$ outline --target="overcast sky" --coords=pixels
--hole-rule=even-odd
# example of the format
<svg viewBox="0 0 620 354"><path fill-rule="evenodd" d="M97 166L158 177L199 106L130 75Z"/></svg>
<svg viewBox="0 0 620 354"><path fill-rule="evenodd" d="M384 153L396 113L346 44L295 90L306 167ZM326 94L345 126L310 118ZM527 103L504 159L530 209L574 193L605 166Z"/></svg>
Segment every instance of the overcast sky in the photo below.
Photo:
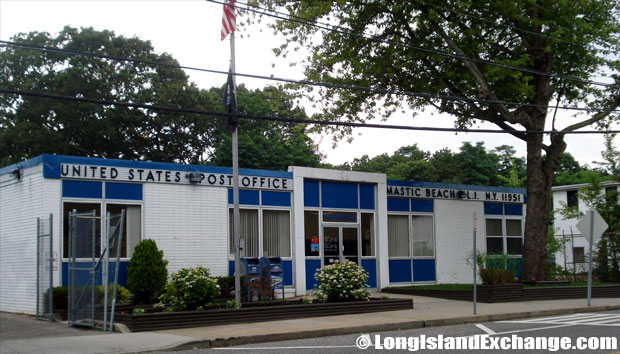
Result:
<svg viewBox="0 0 620 354"><path fill-rule="evenodd" d="M129 37L136 36L144 40L150 40L157 53L169 52L181 65L227 71L230 58L230 46L228 40L220 41L222 5L201 1L112 1L56 1L0 0L0 39L8 40L18 32L44 31L56 34L66 25L77 27L92 27L98 30L113 30L116 34ZM350 144L344 140L333 150L331 136L316 136L315 140L320 143L320 149L329 163L339 164L367 154L371 157L386 152L390 154L399 147L416 143L422 149L431 152L447 147L456 152L463 142L484 141L488 150L504 144L514 145L518 156L525 156L525 143L506 134L485 134L475 133L463 134L360 128L354 130L355 140ZM281 42L268 28L256 25L236 32L236 67L238 72L243 73L298 79L303 79L302 68L289 66L287 61L275 57L271 49ZM601 160L600 152L604 149L602 135L573 135L566 138L568 145L567 151L583 164ZM453 127L452 117L441 115L431 115L429 110L413 119L410 113L396 115L385 124L445 127ZM225 84L225 76L188 71L191 80L204 89ZM271 82L263 80L237 78L237 84L242 83L251 88L261 88ZM564 113L558 121L557 127L567 126L572 120L569 114ZM496 129L493 125L484 123L479 128ZM620 137L615 140L616 146L620 145ZM620 129L620 124L616 124L614 129ZM306 107L307 114L313 112Z"/></svg>

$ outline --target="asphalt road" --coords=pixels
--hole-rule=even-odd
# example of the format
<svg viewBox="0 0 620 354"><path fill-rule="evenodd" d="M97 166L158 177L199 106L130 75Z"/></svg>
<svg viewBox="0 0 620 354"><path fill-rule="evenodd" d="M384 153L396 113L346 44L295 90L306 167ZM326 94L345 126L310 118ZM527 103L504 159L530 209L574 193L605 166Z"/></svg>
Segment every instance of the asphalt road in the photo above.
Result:
<svg viewBox="0 0 620 354"><path fill-rule="evenodd" d="M485 340L493 349L451 350L444 349L424 350L415 350L416 353L501 353L506 352L547 353L551 352L564 353L620 353L620 311L609 311L602 313L575 314L551 317L471 324L377 333L367 333L364 339L359 339L360 335L349 335L255 344L231 347L173 352L179 354L215 353L220 354L263 353L305 353L320 354L383 352L396 351L396 342L386 337L412 337L399 352L417 349L413 342L413 337L421 338L424 334L426 338L439 336L463 338L474 341L473 336L487 335ZM497 349L497 345L501 345L502 337L519 342L522 338L524 346L536 340L527 338L554 338L546 344L550 346L544 349L522 350L509 350ZM602 337L609 338L609 344L616 344L616 348L596 349L565 349L560 347L560 341L562 337L570 338L569 348L577 344L578 338L584 337L593 342ZM370 347L362 350L356 346L356 342ZM516 340L513 336L521 338Z"/></svg>

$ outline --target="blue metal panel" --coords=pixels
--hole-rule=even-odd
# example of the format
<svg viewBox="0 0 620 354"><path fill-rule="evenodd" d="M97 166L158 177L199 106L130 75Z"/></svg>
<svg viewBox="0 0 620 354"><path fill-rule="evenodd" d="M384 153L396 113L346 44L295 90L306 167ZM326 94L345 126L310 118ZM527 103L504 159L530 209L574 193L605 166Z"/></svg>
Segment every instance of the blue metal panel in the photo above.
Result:
<svg viewBox="0 0 620 354"><path fill-rule="evenodd" d="M292 193L288 192L263 191L262 192L262 205L269 206L280 206L291 207L291 194Z"/></svg>
<svg viewBox="0 0 620 354"><path fill-rule="evenodd" d="M433 200L421 199L412 199L411 202L411 211L416 212L426 212L430 213L434 212L434 202Z"/></svg>
<svg viewBox="0 0 620 354"><path fill-rule="evenodd" d="M377 286L376 262L376 259L362 259L362 266L367 273L368 271L369 277L367 284L372 288L376 288Z"/></svg>
<svg viewBox="0 0 620 354"><path fill-rule="evenodd" d="M315 285L318 285L318 282L314 279L315 271L321 268L321 261L319 260L313 260L307 259L305 260L306 266L306 289L308 290L313 289Z"/></svg>
<svg viewBox="0 0 620 354"><path fill-rule="evenodd" d="M321 195L322 207L327 208L341 208L358 209L358 185L354 183L328 182L321 182Z"/></svg>
<svg viewBox="0 0 620 354"><path fill-rule="evenodd" d="M259 205L259 190L247 190L239 189L239 203L242 205ZM234 204L233 197L233 190L228 188L228 204Z"/></svg>
<svg viewBox="0 0 620 354"><path fill-rule="evenodd" d="M304 207L319 207L319 182L312 180L304 180Z"/></svg>
<svg viewBox="0 0 620 354"><path fill-rule="evenodd" d="M127 261L121 261L119 264L119 269L118 284L124 287L127 287L127 269L129 262ZM69 279L68 272L69 262L62 262L62 286L68 286ZM79 277L75 281L76 286L82 286L86 285L89 279L87 271L78 272ZM114 262L109 264L108 278L108 282L111 283L114 281L114 276L115 266ZM101 267L97 272L95 280L97 285L102 285L102 280ZM82 268L89 269L91 266L91 262L78 262L77 266Z"/></svg>
<svg viewBox="0 0 620 354"><path fill-rule="evenodd" d="M406 282L412 282L411 264L411 260L389 260L389 283Z"/></svg>
<svg viewBox="0 0 620 354"><path fill-rule="evenodd" d="M514 215L519 216L523 215L523 204L504 204L504 209L505 215Z"/></svg>
<svg viewBox="0 0 620 354"><path fill-rule="evenodd" d="M370 209L374 210L376 206L375 205L375 189L373 184L359 184L360 192L360 209Z"/></svg>
<svg viewBox="0 0 620 354"><path fill-rule="evenodd" d="M229 268L228 266L229 270L229 276L234 276L235 264L234 266L235 262L233 261L229 261Z"/></svg>
<svg viewBox="0 0 620 354"><path fill-rule="evenodd" d="M435 270L435 259L413 259L413 271L414 275L413 280L414 282L431 281L436 281Z"/></svg>
<svg viewBox="0 0 620 354"><path fill-rule="evenodd" d="M503 215L503 205L500 203L485 202L484 205L484 211L485 215Z"/></svg>
<svg viewBox="0 0 620 354"><path fill-rule="evenodd" d="M88 198L102 198L102 182L88 181L62 180L62 197Z"/></svg>
<svg viewBox="0 0 620 354"><path fill-rule="evenodd" d="M293 262L288 260L284 260L286 261L283 261L283 267L284 285L287 286L292 286L293 284Z"/></svg>
<svg viewBox="0 0 620 354"><path fill-rule="evenodd" d="M387 204L388 211L401 211L408 212L410 211L409 206L410 206L409 199L403 198L388 198L387 203Z"/></svg>
<svg viewBox="0 0 620 354"><path fill-rule="evenodd" d="M105 195L107 199L115 199L138 200L143 200L143 184L110 182L106 182L105 187Z"/></svg>

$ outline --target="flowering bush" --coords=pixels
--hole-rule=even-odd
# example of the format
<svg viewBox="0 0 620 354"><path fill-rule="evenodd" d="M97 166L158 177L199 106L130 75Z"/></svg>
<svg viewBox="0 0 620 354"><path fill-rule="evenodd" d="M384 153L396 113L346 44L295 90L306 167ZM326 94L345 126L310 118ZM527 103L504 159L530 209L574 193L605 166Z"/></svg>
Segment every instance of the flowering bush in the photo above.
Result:
<svg viewBox="0 0 620 354"><path fill-rule="evenodd" d="M185 310L194 310L205 307L220 296L220 288L215 278L211 276L208 269L200 266L193 268L185 268L173 273L169 282L165 287L163 294L159 297L160 302L158 307L165 307L174 311Z"/></svg>
<svg viewBox="0 0 620 354"><path fill-rule="evenodd" d="M318 290L317 297L319 301L328 302L364 301L369 299L370 293L366 288L368 288L367 282L369 275L363 268L352 262L346 260L341 263L337 262L319 269L315 274L315 278L319 284L315 289Z"/></svg>

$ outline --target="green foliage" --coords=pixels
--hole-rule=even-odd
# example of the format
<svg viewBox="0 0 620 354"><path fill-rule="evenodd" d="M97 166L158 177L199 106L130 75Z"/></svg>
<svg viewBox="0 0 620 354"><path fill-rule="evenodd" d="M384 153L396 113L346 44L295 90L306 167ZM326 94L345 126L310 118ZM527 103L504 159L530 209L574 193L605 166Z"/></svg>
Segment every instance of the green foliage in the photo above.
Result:
<svg viewBox="0 0 620 354"><path fill-rule="evenodd" d="M209 145L217 121L192 114L154 111L124 107L10 95L1 95L0 103L0 166L44 153L173 162L197 162ZM28 45L45 46L168 64L172 66L151 66L139 63L44 52L8 47L0 53L0 62L4 63L0 76L0 86L7 89L50 93L59 95L126 102L143 102L160 106L182 107L188 109L205 109L204 93L191 83L182 69L171 67L179 63L169 55L155 53L151 43L137 38L118 36L110 30L98 31L91 28L78 29L67 26L55 37L45 32L18 33L12 40Z"/></svg>
<svg viewBox="0 0 620 354"><path fill-rule="evenodd" d="M130 291L122 286L117 284L116 289L116 303L125 303L129 301ZM98 285L96 291L96 301L99 303L104 303L105 299L104 286L102 285ZM111 304L114 289L113 284L108 284L108 300Z"/></svg>
<svg viewBox="0 0 620 354"><path fill-rule="evenodd" d="M199 266L194 268L184 268L173 273L169 282L165 287L164 291L160 297L160 305L175 311L204 309L209 306L211 302L219 298L220 294L220 288L215 278L210 275L210 271L206 268Z"/></svg>
<svg viewBox="0 0 620 354"><path fill-rule="evenodd" d="M132 314L144 314L145 312L146 311L142 308L135 308L132 310Z"/></svg>
<svg viewBox="0 0 620 354"><path fill-rule="evenodd" d="M63 286L61 287L52 287L53 296L52 294L53 300L53 306L54 310L68 310L68 286ZM46 300L44 303L44 312L49 312L49 302ZM48 289L44 294L45 299L49 296Z"/></svg>
<svg viewBox="0 0 620 354"><path fill-rule="evenodd" d="M317 270L314 277L319 282L315 289L318 291L317 295L318 301L327 302L365 301L369 299L370 293L366 288L368 287L367 282L369 275L364 269L351 261L345 260L343 263L337 262Z"/></svg>
<svg viewBox="0 0 620 354"><path fill-rule="evenodd" d="M505 254L497 254L477 253L476 258L476 263L478 267L479 274L482 280L484 285L493 285L514 283L515 279L515 274L516 266L515 259ZM473 255L466 262L471 263Z"/></svg>
<svg viewBox="0 0 620 354"><path fill-rule="evenodd" d="M135 247L127 269L127 285L133 294L137 303L152 303L163 290L167 280L167 271L166 267L169 262L163 259L163 251L158 250L155 240L149 239L144 239Z"/></svg>
<svg viewBox="0 0 620 354"><path fill-rule="evenodd" d="M216 277L216 281L219 287L220 287L221 297L224 298L230 298L234 297L233 291L234 291L235 280L234 276L219 276L221 277Z"/></svg>
<svg viewBox="0 0 620 354"><path fill-rule="evenodd" d="M245 168L280 170L287 170L289 166L319 167L322 157L317 146L307 134L307 129L303 125L260 120L240 119L239 126L239 159L240 167ZM249 114L257 116L265 116L308 119L304 110L294 104L294 97L288 94L278 87L268 86L261 90L249 90L240 84L237 88L237 109L240 114ZM232 166L231 141L231 135L226 129L219 129L213 140L213 151L208 163L217 166ZM222 91L218 89L211 89L210 93L216 93L220 96Z"/></svg>
<svg viewBox="0 0 620 354"><path fill-rule="evenodd" d="M241 308L241 304L237 302L234 300L228 300L226 303L226 307L230 309L231 308Z"/></svg>

